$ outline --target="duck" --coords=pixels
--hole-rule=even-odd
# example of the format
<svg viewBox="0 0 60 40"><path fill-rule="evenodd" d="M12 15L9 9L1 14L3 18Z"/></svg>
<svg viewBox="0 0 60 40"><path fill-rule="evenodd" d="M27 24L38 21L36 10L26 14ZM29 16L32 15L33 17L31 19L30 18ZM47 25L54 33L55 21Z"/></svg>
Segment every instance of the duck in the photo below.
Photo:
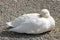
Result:
<svg viewBox="0 0 60 40"><path fill-rule="evenodd" d="M13 31L14 32L21 33L34 34L38 34L43 33L49 31L53 28L55 27L55 22L54 18L50 15L50 13L48 9L42 9L40 13L30 14L25 14L21 16L10 22L7 22L8 27L9 26L13 26L14 27L8 30L9 31ZM26 17L26 18L25 19L25 17Z"/></svg>

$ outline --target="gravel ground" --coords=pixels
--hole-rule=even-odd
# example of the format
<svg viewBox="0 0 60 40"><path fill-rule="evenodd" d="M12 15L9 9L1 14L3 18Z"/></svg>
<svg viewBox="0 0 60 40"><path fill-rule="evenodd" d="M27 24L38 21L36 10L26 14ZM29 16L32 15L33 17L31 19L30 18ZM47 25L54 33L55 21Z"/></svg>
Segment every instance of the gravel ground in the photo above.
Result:
<svg viewBox="0 0 60 40"><path fill-rule="evenodd" d="M0 40L60 40L60 0L0 0ZM17 34L12 34L12 32L8 32L3 30L8 27L5 23L8 21L10 21L23 14L28 13L38 12L39 13L41 9L44 9L42 8L47 8L50 12L51 14L54 18L56 22L56 27L58 27L54 29L56 30L53 30L50 32L45 33L41 34L34 35L30 34L31 35L27 34L21 34L15 33Z"/></svg>

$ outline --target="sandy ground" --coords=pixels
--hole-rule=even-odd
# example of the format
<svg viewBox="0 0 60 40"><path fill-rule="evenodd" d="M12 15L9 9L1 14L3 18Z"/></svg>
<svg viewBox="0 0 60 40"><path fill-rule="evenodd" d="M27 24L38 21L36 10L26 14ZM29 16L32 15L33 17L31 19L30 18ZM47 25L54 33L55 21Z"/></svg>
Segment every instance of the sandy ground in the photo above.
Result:
<svg viewBox="0 0 60 40"><path fill-rule="evenodd" d="M0 40L60 40L60 0L0 0ZM17 34L12 34L12 32L8 32L3 30L8 27L5 23L14 19L22 14L29 13L38 12L39 13L41 9L44 9L42 8L47 8L50 12L51 14L54 18L56 22L56 27L58 27L54 30L50 32L45 33L36 35L34 35L30 34L32 35L27 34L29 35L25 34L19 34L15 33Z"/></svg>

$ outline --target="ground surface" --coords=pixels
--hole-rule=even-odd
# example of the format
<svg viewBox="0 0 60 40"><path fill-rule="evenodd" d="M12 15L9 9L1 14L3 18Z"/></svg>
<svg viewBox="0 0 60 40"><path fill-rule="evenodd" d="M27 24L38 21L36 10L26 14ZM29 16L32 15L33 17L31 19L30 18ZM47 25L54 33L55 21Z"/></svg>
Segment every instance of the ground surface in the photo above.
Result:
<svg viewBox="0 0 60 40"><path fill-rule="evenodd" d="M60 27L59 29L60 25L60 0L0 0L0 40L60 40ZM10 21L14 19L22 14L29 13L38 12L39 13L41 9L44 9L42 8L47 8L50 12L51 14L54 18L56 22L56 27L59 27L54 30L50 32L42 34L34 35L20 34L16 34L12 35L10 32L2 31L7 27L8 27L5 23L8 21Z"/></svg>

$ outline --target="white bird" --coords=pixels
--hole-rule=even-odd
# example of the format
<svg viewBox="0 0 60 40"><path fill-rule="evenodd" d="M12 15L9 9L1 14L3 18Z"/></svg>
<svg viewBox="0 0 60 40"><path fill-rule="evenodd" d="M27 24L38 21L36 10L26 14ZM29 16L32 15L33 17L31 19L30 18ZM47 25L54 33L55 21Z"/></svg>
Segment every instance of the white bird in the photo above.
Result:
<svg viewBox="0 0 60 40"><path fill-rule="evenodd" d="M41 17L38 16L39 14L37 16L37 13L35 17L34 13L30 18L30 14L27 15L29 16L24 15L29 18L25 18L24 16L20 16L20 17L16 19L14 21L14 25L12 23L13 21L11 22L6 23L10 26L13 26L15 28L8 29L10 30L8 31L12 31L16 32L21 33L34 34L42 33L48 31L50 31L52 27L53 29L55 26L55 22L53 18L50 14L50 12L46 9L42 9L40 13L40 15ZM19 20L18 24L17 21L17 20ZM20 20L21 20L23 21L21 22ZM18 19L20 18L22 19ZM25 20L23 20L23 19L24 19ZM16 23L17 24L15 24L15 23ZM14 26L15 25L15 27Z"/></svg>

